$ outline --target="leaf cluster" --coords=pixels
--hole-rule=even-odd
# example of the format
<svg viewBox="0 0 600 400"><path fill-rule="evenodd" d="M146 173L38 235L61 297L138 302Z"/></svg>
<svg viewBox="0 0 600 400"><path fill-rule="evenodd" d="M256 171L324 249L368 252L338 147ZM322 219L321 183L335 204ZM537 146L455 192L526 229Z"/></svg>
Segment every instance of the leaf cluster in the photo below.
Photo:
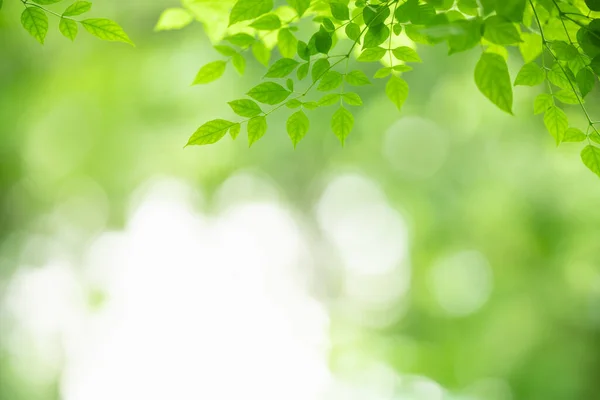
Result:
<svg viewBox="0 0 600 400"><path fill-rule="evenodd" d="M198 72L193 84L208 84L220 78L230 64L240 74L244 74L248 57L253 57L266 68L265 78L242 97L228 103L234 113L242 118L238 121L214 120L202 125L190 138L188 145L214 144L228 133L235 139L245 124L250 146L266 134L268 117L279 109L291 109L285 129L295 147L311 129L307 114L318 108L333 107L330 128L343 145L355 124L352 108L362 105L359 88L382 80L386 96L400 110L408 98L409 86L403 75L412 70L414 64L422 61L417 50L424 45L445 45L449 55L470 50L481 52L474 66L474 81L481 93L501 110L513 115L513 91L515 86L540 86L545 90L534 100L534 114L543 114L543 123L558 145L565 142L586 142L581 157L588 168L600 176L600 135L585 105L585 99L596 87L600 66L600 0L288 0L279 4L271 0L223 0L218 7L210 0L183 0L181 8L169 8L160 17L156 30L181 29L196 20L202 21L208 33L219 32L214 48L223 58L204 65ZM577 107L587 120L585 129L570 125L567 113L570 107ZM522 65L517 75L512 78L508 66L508 59ZM372 76L365 74L367 62L380 65ZM214 18L214 24L202 16L226 12L226 18Z"/></svg>
<svg viewBox="0 0 600 400"><path fill-rule="evenodd" d="M45 7L54 4L60 3L64 0L20 0L24 7L21 17L21 23L24 29L32 35L40 44L44 44L49 28L49 15L59 18L59 23L58 27L62 35L71 40L75 40L79 31L79 26L83 27L87 32L100 39L108 41L124 42L133 45L133 43L120 25L111 20L103 18L95 18L79 19L75 18L87 13L92 9L92 3L88 1L77 1L66 7L62 13L57 12ZM0 9L4 1L0 0Z"/></svg>

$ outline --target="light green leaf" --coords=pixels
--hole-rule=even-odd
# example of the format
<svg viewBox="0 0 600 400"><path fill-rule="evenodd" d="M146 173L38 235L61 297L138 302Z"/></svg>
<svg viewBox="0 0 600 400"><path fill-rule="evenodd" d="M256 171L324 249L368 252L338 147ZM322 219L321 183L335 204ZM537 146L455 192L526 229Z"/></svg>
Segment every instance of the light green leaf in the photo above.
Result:
<svg viewBox="0 0 600 400"><path fill-rule="evenodd" d="M228 103L229 105L236 114L245 117L255 117L263 112L259 105L255 102L251 100L247 99L241 99L239 100L235 100Z"/></svg>
<svg viewBox="0 0 600 400"><path fill-rule="evenodd" d="M313 82L315 82L321 78L330 68L330 63L328 59L326 58L321 58L316 61L313 66L311 73L312 78Z"/></svg>
<svg viewBox="0 0 600 400"><path fill-rule="evenodd" d="M352 130L354 125L354 118L350 111L349 111L341 105L340 107L334 114L331 121L331 127L333 132L340 141L343 146L347 137Z"/></svg>
<svg viewBox="0 0 600 400"><path fill-rule="evenodd" d="M301 81L307 76L309 71L310 65L310 63L304 63L298 68L297 73L297 79Z"/></svg>
<svg viewBox="0 0 600 400"><path fill-rule="evenodd" d="M164 11L161 15L155 27L155 31L175 30L183 28L187 26L192 22L194 18L187 10L180 8L169 8Z"/></svg>
<svg viewBox="0 0 600 400"><path fill-rule="evenodd" d="M278 30L281 26L281 20L277 15L273 14L267 14L262 16L250 24L250 26L258 30Z"/></svg>
<svg viewBox="0 0 600 400"><path fill-rule="evenodd" d="M49 5L57 3L63 1L61 0L30 0L34 3L42 5Z"/></svg>
<svg viewBox="0 0 600 400"><path fill-rule="evenodd" d="M475 68L475 82L480 91L491 101L502 110L512 115L513 92L507 65L505 60L502 56L492 53L483 53Z"/></svg>
<svg viewBox="0 0 600 400"><path fill-rule="evenodd" d="M593 172L600 177L600 148L591 145L587 145L582 151L581 156L583 163Z"/></svg>
<svg viewBox="0 0 600 400"><path fill-rule="evenodd" d="M579 99L577 95L572 90L566 89L562 89L554 93L554 97L560 101L565 104L579 104Z"/></svg>
<svg viewBox="0 0 600 400"><path fill-rule="evenodd" d="M297 99L292 99L288 101L287 100L286 106L291 109L293 109L298 108L302 106L302 102Z"/></svg>
<svg viewBox="0 0 600 400"><path fill-rule="evenodd" d="M542 93L537 96L534 102L534 114L536 115L540 114L545 113L547 109L553 106L554 104L553 96L549 94L545 93Z"/></svg>
<svg viewBox="0 0 600 400"><path fill-rule="evenodd" d="M544 123L546 127L549 132L555 139L556 144L559 145L564 139L565 132L569 126L567 117L563 110L558 107L553 105L546 110L544 117Z"/></svg>
<svg viewBox="0 0 600 400"><path fill-rule="evenodd" d="M321 79L319 84L316 90L323 91L328 91L333 90L340 86L343 80L342 74L336 71L328 71Z"/></svg>
<svg viewBox="0 0 600 400"><path fill-rule="evenodd" d="M405 80L399 77L395 76L391 76L387 84L385 89L387 97L395 104L399 111L400 110L408 97L409 91L409 87Z"/></svg>
<svg viewBox="0 0 600 400"><path fill-rule="evenodd" d="M371 83L369 79L363 71L359 70L355 70L345 75L345 79L348 84L355 86L359 86L370 85Z"/></svg>
<svg viewBox="0 0 600 400"><path fill-rule="evenodd" d="M210 83L218 79L222 76L225 71L227 63L224 61L220 60L218 61L210 62L202 67L197 74L195 79L193 85Z"/></svg>
<svg viewBox="0 0 600 400"><path fill-rule="evenodd" d="M392 72L393 69L390 67L380 68L374 75L374 78L379 79L385 78L389 76Z"/></svg>
<svg viewBox="0 0 600 400"><path fill-rule="evenodd" d="M311 2L311 0L287 0L288 4L297 11L299 17L302 17L305 12L307 11L310 6Z"/></svg>
<svg viewBox="0 0 600 400"><path fill-rule="evenodd" d="M212 47L221 54L228 57L234 56L237 52L235 49L229 46L225 45L216 45Z"/></svg>
<svg viewBox="0 0 600 400"><path fill-rule="evenodd" d="M504 45L508 45L521 42L520 34L514 23L500 16L491 16L484 21L484 38L495 44Z"/></svg>
<svg viewBox="0 0 600 400"><path fill-rule="evenodd" d="M230 26L238 22L244 21L257 18L269 12L273 9L273 0L238 0L233 7L230 13L229 22Z"/></svg>
<svg viewBox="0 0 600 400"><path fill-rule="evenodd" d="M516 86L520 85L529 86L535 86L540 84L544 82L545 78L544 72L540 66L533 62L522 65L523 66L516 77L514 85Z"/></svg>
<svg viewBox="0 0 600 400"><path fill-rule="evenodd" d="M538 58L542 51L542 40L540 35L535 33L522 33L521 36L522 41L519 45L519 49L523 58L525 63L531 62Z"/></svg>
<svg viewBox="0 0 600 400"><path fill-rule="evenodd" d="M319 106L329 106L338 103L340 100L340 94L334 93L336 94L328 94L322 97L318 102Z"/></svg>
<svg viewBox="0 0 600 400"><path fill-rule="evenodd" d="M266 47L262 41L256 41L252 46L252 52L255 57L257 61L266 67L268 67L270 61L271 55L271 51Z"/></svg>
<svg viewBox="0 0 600 400"><path fill-rule="evenodd" d="M297 49L297 45L298 41L292 32L288 28L284 28L279 31L277 41L279 50L282 56L286 58L292 58L295 56Z"/></svg>
<svg viewBox="0 0 600 400"><path fill-rule="evenodd" d="M241 54L237 53L232 56L232 63L237 72L241 75L243 75L245 71L246 65L246 60Z"/></svg>
<svg viewBox="0 0 600 400"><path fill-rule="evenodd" d="M66 37L71 40L75 40L76 37L78 33L78 28L77 24L74 20L66 18L61 18L59 24L59 29L62 34Z"/></svg>
<svg viewBox="0 0 600 400"><path fill-rule="evenodd" d="M387 50L380 47L375 47L373 48L369 48L362 52L358 58L357 57L357 61L364 62L372 62L381 60L385 54L386 54Z"/></svg>
<svg viewBox="0 0 600 400"><path fill-rule="evenodd" d="M345 32L349 39L353 40L354 41L358 41L360 37L361 31L361 29L359 25L353 22L347 25L345 29Z"/></svg>
<svg viewBox="0 0 600 400"><path fill-rule="evenodd" d="M261 103L272 105L275 105L280 103L287 99L291 93L286 89L282 86L274 82L263 82L250 90L247 94L252 98Z"/></svg>
<svg viewBox="0 0 600 400"><path fill-rule="evenodd" d="M62 15L65 16L77 16L85 13L91 10L92 6L92 3L87 1L77 1L74 3L65 10Z"/></svg>
<svg viewBox="0 0 600 400"><path fill-rule="evenodd" d="M572 128L569 128L565 131L564 136L563 142L580 142L585 141L586 137L585 133L580 130L581 129L570 127Z"/></svg>
<svg viewBox="0 0 600 400"><path fill-rule="evenodd" d="M256 40L255 37L245 33L238 33L233 35L227 36L223 39L225 40L236 46L244 48L248 47L253 44Z"/></svg>
<svg viewBox="0 0 600 400"><path fill-rule="evenodd" d="M270 67L265 76L265 77L270 78L282 78L287 76L293 72L299 64L299 62L295 60L287 58L283 58L278 60Z"/></svg>
<svg viewBox="0 0 600 400"><path fill-rule="evenodd" d="M229 130L230 136L235 140L238 136L241 130L241 126L239 123L235 123L237 124L232 125L230 129Z"/></svg>
<svg viewBox="0 0 600 400"><path fill-rule="evenodd" d="M350 92L346 92L348 93L344 93L342 97L344 102L349 105L354 106L362 106L363 104L362 100L358 94L356 93Z"/></svg>
<svg viewBox="0 0 600 400"><path fill-rule="evenodd" d="M194 145L203 145L212 144L218 142L227 132L235 123L225 120L221 119L217 119L208 122L201 126L190 138L187 146Z"/></svg>
<svg viewBox="0 0 600 400"><path fill-rule="evenodd" d="M406 62L422 62L422 61L417 52L413 49L407 46L402 46L393 50L393 55L399 60Z"/></svg>
<svg viewBox="0 0 600 400"><path fill-rule="evenodd" d="M308 131L310 123L306 114L302 111L298 111L290 116L287 122L286 126L288 134L293 143L294 147L303 139Z"/></svg>
<svg viewBox="0 0 600 400"><path fill-rule="evenodd" d="M26 7L21 16L21 24L39 43L43 44L48 31L48 18L45 12L40 9L36 7Z"/></svg>
<svg viewBox="0 0 600 400"><path fill-rule="evenodd" d="M247 128L248 132L248 139L249 147L253 145L257 141L264 136L267 130L267 122L266 117L262 116L258 116L249 120Z"/></svg>
<svg viewBox="0 0 600 400"><path fill-rule="evenodd" d="M87 19L80 22L89 33L103 40L110 41L114 41L127 43L134 46L134 44L118 23L108 19L96 18L94 19Z"/></svg>

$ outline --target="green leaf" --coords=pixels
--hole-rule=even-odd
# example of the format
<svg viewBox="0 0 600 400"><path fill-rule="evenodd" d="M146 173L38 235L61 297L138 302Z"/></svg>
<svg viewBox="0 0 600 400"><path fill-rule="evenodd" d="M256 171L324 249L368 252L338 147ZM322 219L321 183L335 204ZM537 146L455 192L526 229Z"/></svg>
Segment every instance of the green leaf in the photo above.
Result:
<svg viewBox="0 0 600 400"><path fill-rule="evenodd" d="M514 22L522 22L526 5L526 0L495 0L495 5L497 14L506 18Z"/></svg>
<svg viewBox="0 0 600 400"><path fill-rule="evenodd" d="M387 25L376 25L378 26L373 26L368 29L363 41L363 49L377 47L383 43L388 39L390 35L390 31Z"/></svg>
<svg viewBox="0 0 600 400"><path fill-rule="evenodd" d="M358 58L357 57L357 61L364 62L372 62L381 60L386 53L387 51L386 49L379 47L375 47L373 48L369 48L362 52Z"/></svg>
<svg viewBox="0 0 600 400"><path fill-rule="evenodd" d="M258 116L249 120L247 128L248 132L248 141L250 147L257 141L264 136L267 130L267 121L265 116Z"/></svg>
<svg viewBox="0 0 600 400"><path fill-rule="evenodd" d="M238 136L241 130L241 126L239 123L235 123L237 124L232 125L230 129L229 130L230 136L235 140Z"/></svg>
<svg viewBox="0 0 600 400"><path fill-rule="evenodd" d="M237 53L232 56L232 63L237 72L241 75L243 75L245 71L246 65L246 60L241 54Z"/></svg>
<svg viewBox="0 0 600 400"><path fill-rule="evenodd" d="M322 97L318 102L319 106L329 106L338 103L340 100L340 94L334 93L336 94L331 93L333 94L328 94Z"/></svg>
<svg viewBox="0 0 600 400"><path fill-rule="evenodd" d="M297 11L299 17L302 17L306 11L307 11L310 6L311 2L311 0L287 0L288 4Z"/></svg>
<svg viewBox="0 0 600 400"><path fill-rule="evenodd" d="M568 61L576 58L579 54L578 50L574 46L563 41L555 41L551 43L551 47L556 57L560 60Z"/></svg>
<svg viewBox="0 0 600 400"><path fill-rule="evenodd" d="M562 89L554 93L554 97L563 103L568 104L579 104L579 99L576 93L571 90L567 89Z"/></svg>
<svg viewBox="0 0 600 400"><path fill-rule="evenodd" d="M229 46L225 45L216 45L212 47L221 54L228 57L234 56L237 52L235 49Z"/></svg>
<svg viewBox="0 0 600 400"><path fill-rule="evenodd" d="M254 19L260 17L260 16L269 12L273 9L273 0L238 0L234 5L230 12L229 21L230 26L238 22Z"/></svg>
<svg viewBox="0 0 600 400"><path fill-rule="evenodd" d="M406 62L422 62L422 61L417 52L413 49L404 45L393 50L393 55L399 60Z"/></svg>
<svg viewBox="0 0 600 400"><path fill-rule="evenodd" d="M218 142L227 132L235 123L225 120L221 119L217 119L208 122L201 126L190 138L187 146L194 145L203 145L212 144Z"/></svg>
<svg viewBox="0 0 600 400"><path fill-rule="evenodd" d="M577 128L568 128L565 132L563 142L581 142L585 140L586 136L584 132Z"/></svg>
<svg viewBox="0 0 600 400"><path fill-rule="evenodd" d="M279 30L277 42L279 50L282 56L286 58L292 58L295 56L297 49L297 45L298 41L292 32L287 28Z"/></svg>
<svg viewBox="0 0 600 400"><path fill-rule="evenodd" d="M390 67L385 67L380 69L374 74L374 78L379 79L385 78L389 76L391 74L393 69Z"/></svg>
<svg viewBox="0 0 600 400"><path fill-rule="evenodd" d="M268 68L271 56L271 52L265 45L262 41L256 41L252 46L252 52L257 61Z"/></svg>
<svg viewBox="0 0 600 400"><path fill-rule="evenodd" d="M253 44L256 40L255 37L245 33L236 33L238 34L231 35L224 38L224 40L225 40L236 46L244 48L248 47Z"/></svg>
<svg viewBox="0 0 600 400"><path fill-rule="evenodd" d="M286 124L287 132L294 146L295 147L305 136L308 131L310 123L308 118L303 111L298 111L290 116Z"/></svg>
<svg viewBox="0 0 600 400"><path fill-rule="evenodd" d="M359 70L355 70L345 75L345 79L348 84L355 86L359 86L370 85L371 83L369 79L363 71Z"/></svg>
<svg viewBox="0 0 600 400"><path fill-rule="evenodd" d="M287 58L283 58L278 60L270 67L265 76L265 77L270 78L282 78L287 76L293 72L299 64L299 62L295 60Z"/></svg>
<svg viewBox="0 0 600 400"><path fill-rule="evenodd" d="M255 117L263 112L259 105L255 102L251 100L247 99L242 99L238 100L235 100L228 103L229 105L236 114L243 117Z"/></svg>
<svg viewBox="0 0 600 400"><path fill-rule="evenodd" d="M553 106L554 104L553 96L549 94L545 93L542 93L537 96L534 102L534 114L536 115L540 114L545 113L547 109Z"/></svg>
<svg viewBox="0 0 600 400"><path fill-rule="evenodd" d="M564 70L558 62L557 62L552 65L550 72L548 70L547 76L548 80L553 84L563 89L567 89L571 88L570 80L575 80L575 77L571 77L566 75L571 72L564 66Z"/></svg>
<svg viewBox="0 0 600 400"><path fill-rule="evenodd" d="M522 33L521 36L522 41L519 45L519 49L523 58L525 63L531 62L538 58L542 52L542 40L540 35L535 33Z"/></svg>
<svg viewBox="0 0 600 400"><path fill-rule="evenodd" d="M491 16L485 20L484 27L484 38L495 44L504 45L508 45L521 42L520 34L515 25L510 21L500 16Z"/></svg>
<svg viewBox="0 0 600 400"><path fill-rule="evenodd" d="M278 30L281 26L281 20L277 15L273 14L267 14L262 16L250 24L250 26L258 30Z"/></svg>
<svg viewBox="0 0 600 400"><path fill-rule="evenodd" d="M582 97L586 97L593 89L596 83L596 79L594 73L588 68L582 68L577 74L576 79L577 85L581 93Z"/></svg>
<svg viewBox="0 0 600 400"><path fill-rule="evenodd" d="M349 39L354 41L358 41L360 37L361 33L361 29L359 25L355 23L352 22L347 25L345 29L345 32Z"/></svg>
<svg viewBox="0 0 600 400"><path fill-rule="evenodd" d="M85 13L91 10L92 6L92 3L87 1L76 1L63 12L62 16L77 16Z"/></svg>
<svg viewBox="0 0 600 400"><path fill-rule="evenodd" d="M310 66L310 63L304 63L298 68L297 73L297 77L300 81L304 79L308 74Z"/></svg>
<svg viewBox="0 0 600 400"><path fill-rule="evenodd" d="M286 106L291 109L293 109L298 108L302 106L302 102L297 99L292 99L288 101L287 100Z"/></svg>
<svg viewBox="0 0 600 400"><path fill-rule="evenodd" d="M512 115L513 92L510 77L505 59L500 55L492 53L483 53L475 68L475 82L480 91L493 103L502 110Z"/></svg>
<svg viewBox="0 0 600 400"><path fill-rule="evenodd" d="M328 54L332 46L333 42L332 38L331 33L328 32L321 26L320 30L313 36L314 42L316 49L319 53Z"/></svg>
<svg viewBox="0 0 600 400"><path fill-rule="evenodd" d="M317 60L313 66L311 73L312 78L313 82L315 82L321 78L330 68L330 63L328 59L326 58L322 58Z"/></svg>
<svg viewBox="0 0 600 400"><path fill-rule="evenodd" d="M63 1L61 0L31 0L31 2L42 5L49 5L57 3Z"/></svg>
<svg viewBox="0 0 600 400"><path fill-rule="evenodd" d="M294 83L293 79L289 78L286 81L286 86L289 91L292 92L294 91Z"/></svg>
<svg viewBox="0 0 600 400"><path fill-rule="evenodd" d="M349 10L347 5L339 1L334 1L330 3L330 9L333 17L341 21L345 21L350 19L350 17Z"/></svg>
<svg viewBox="0 0 600 400"><path fill-rule="evenodd" d="M386 86L385 92L387 96L396 107L400 110L408 97L409 91L409 87L405 80L396 76L391 76Z"/></svg>
<svg viewBox="0 0 600 400"><path fill-rule="evenodd" d="M319 84L316 90L323 91L328 91L333 90L340 86L343 80L342 74L336 71L328 71L321 79Z"/></svg>
<svg viewBox="0 0 600 400"><path fill-rule="evenodd" d="M45 12L40 9L36 7L26 7L21 16L21 24L39 43L43 44L48 31L48 18Z"/></svg>
<svg viewBox="0 0 600 400"><path fill-rule="evenodd" d="M523 65L516 78L514 85L516 86L520 85L529 86L535 86L543 83L545 79L545 75L543 69L535 63L531 62Z"/></svg>
<svg viewBox="0 0 600 400"><path fill-rule="evenodd" d="M349 111L341 105L340 107L334 114L331 121L331 127L333 132L340 141L343 146L347 137L352 130L354 125L354 118L350 111Z"/></svg>
<svg viewBox="0 0 600 400"><path fill-rule="evenodd" d="M346 92L348 93L344 93L342 97L344 102L349 105L354 106L362 106L363 104L362 100L358 94L356 93L350 92Z"/></svg>
<svg viewBox="0 0 600 400"><path fill-rule="evenodd" d="M225 71L227 62L223 61L219 60L219 61L210 62L202 67L197 74L195 79L193 85L210 83L218 79L222 76Z"/></svg>
<svg viewBox="0 0 600 400"><path fill-rule="evenodd" d="M581 158L584 164L593 172L600 177L600 148L596 147L592 145L588 145L581 151Z"/></svg>
<svg viewBox="0 0 600 400"><path fill-rule="evenodd" d="M59 29L62 34L67 38L74 41L78 33L78 28L77 24L74 20L66 18L61 18L59 24Z"/></svg>
<svg viewBox="0 0 600 400"><path fill-rule="evenodd" d="M286 89L282 86L274 82L263 82L250 90L247 94L252 98L261 103L272 105L275 105L280 103L287 99L291 93Z"/></svg>
<svg viewBox="0 0 600 400"><path fill-rule="evenodd" d="M565 133L569 126L567 117L563 110L558 107L553 105L546 110L544 117L544 123L546 127L549 132L555 139L556 144L559 145L563 141Z"/></svg>
<svg viewBox="0 0 600 400"><path fill-rule="evenodd" d="M194 19L192 15L186 10L181 8L169 8L164 11L161 15L155 27L155 31L175 30L184 28L190 24Z"/></svg>
<svg viewBox="0 0 600 400"><path fill-rule="evenodd" d="M89 33L103 40L110 41L114 41L127 43L134 46L134 44L118 23L108 19L96 18L94 19L87 19L80 22Z"/></svg>
<svg viewBox="0 0 600 400"><path fill-rule="evenodd" d="M588 8L592 11L600 11L600 0L585 0L585 2Z"/></svg>

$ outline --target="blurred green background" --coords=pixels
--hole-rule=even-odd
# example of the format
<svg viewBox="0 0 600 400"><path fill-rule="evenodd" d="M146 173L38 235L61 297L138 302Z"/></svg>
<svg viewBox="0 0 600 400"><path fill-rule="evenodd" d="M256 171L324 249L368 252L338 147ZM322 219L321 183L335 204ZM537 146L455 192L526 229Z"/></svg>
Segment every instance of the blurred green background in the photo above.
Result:
<svg viewBox="0 0 600 400"><path fill-rule="evenodd" d="M295 399L292 387L280 388L275 371L289 372L288 380L299 386L328 387L313 398L354 399L600 399L600 181L579 162L580 145L567 143L557 149L538 117L531 116L535 90L516 89L516 117L503 115L478 93L471 77L478 51L447 57L443 47L421 49L424 63L405 75L412 88L409 100L401 114L386 99L381 84L359 91L367 106L356 111L356 128L343 149L329 129L329 111L313 113L309 134L295 151L285 133L286 110L271 120L267 135L249 150L243 137L211 146L182 149L189 135L205 120L232 117L226 102L240 97L265 71L253 60L244 78L228 70L224 79L208 86L189 87L198 67L218 57L197 23L179 32L153 33L159 13L174 2L97 2L94 13L120 21L138 47L101 42L82 34L74 44L60 37L54 20L45 46L40 46L19 25L20 2L7 0L0 15L0 278L0 398L9 400L174 398L234 399L232 390L201 391L219 370L231 386L243 385L246 397ZM322 362L332 374L324 384L288 356L253 376L273 351L270 339L285 335L238 303L221 308L214 299L215 315L204 322L218 333L206 340L201 333L181 339L187 323L199 318L208 298L184 297L176 302L165 294L210 287L222 295L218 283L196 282L176 266L199 256L198 269L222 268L233 254L269 262L289 256L276 234L248 244L254 234L262 238L262 209L253 209L220 247L206 247L206 240L170 223L182 217L177 209L163 208L165 225L151 225L158 211L133 212L152 193L161 198L188 191L189 219L223 220L227 204L271 204L293 220L303 256L293 260L292 287L300 280L307 299L316 299L327 321ZM132 266L132 254L153 254L166 237L174 241L153 273L137 273L125 292L148 286L154 301L131 308L152 314L133 338L151 337L149 348L129 356L122 381L92 381L77 357L94 346L94 319L107 307L117 311L129 307L89 273L90 249ZM174 368L165 354L179 341L181 354L197 340L230 349L210 360L226 359L220 369L196 370L193 357L203 358L203 348L188 352L186 367ZM108 232L149 233L154 228L159 236L118 253L91 245ZM62 288L66 282L79 293L80 310L67 319L57 309L74 306ZM147 362L153 365L152 380L131 371ZM118 262L103 261L108 279L119 276ZM175 320L169 307L178 304L192 313ZM240 289L260 275L261 268L244 273ZM229 299L245 296L223 280ZM154 390L164 373L170 389ZM179 379L195 382L196 392L187 391ZM598 108L597 93L589 97L590 109ZM209 238L216 232L207 221L204 232ZM275 219L274 226L288 217L266 213ZM68 389L85 381L89 390ZM99 352L121 353L107 344ZM211 250L214 263L200 261ZM176 272L190 279L170 280ZM169 183L146 191L156 181ZM138 219L149 215L147 229ZM284 353L294 346L281 343ZM580 117L574 107L569 118ZM303 338L303 329L291 330ZM77 331L77 346L70 332Z"/></svg>

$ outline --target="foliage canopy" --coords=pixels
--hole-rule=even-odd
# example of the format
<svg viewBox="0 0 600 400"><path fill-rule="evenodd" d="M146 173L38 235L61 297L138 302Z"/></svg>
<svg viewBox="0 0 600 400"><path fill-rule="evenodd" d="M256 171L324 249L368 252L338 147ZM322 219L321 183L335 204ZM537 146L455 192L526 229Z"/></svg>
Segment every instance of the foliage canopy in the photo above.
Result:
<svg viewBox="0 0 600 400"><path fill-rule="evenodd" d="M417 50L421 45L446 45L449 55L477 48L482 51L474 67L474 81L481 93L502 111L513 115L513 86L543 86L545 91L536 97L532 109L535 114L543 114L543 122L557 145L566 142L583 142L582 162L600 177L600 133L585 104L585 98L594 90L600 71L600 0L234 0L182 0L181 7L164 10L156 26L157 31L181 29L196 21L202 23L216 50L223 57L201 67L192 83L203 85L219 79L230 65L241 75L245 73L247 57L251 55L267 69L263 80L247 92L245 97L230 101L229 106L241 119L237 121L218 119L206 122L190 137L188 145L202 145L216 143L229 133L235 140L245 124L249 146L263 137L268 129L268 117L279 109L291 109L286 125L287 133L295 147L310 130L309 112L319 108L333 107L330 128L343 145L353 129L354 121L352 109L364 104L356 89L383 80L387 97L400 111L408 98L410 86L402 76L412 70L414 64L422 62ZM76 21L72 18L90 10L91 2L77 1L60 14L43 7L62 0L21 0L24 6L22 24L33 37L43 43L48 27L47 13L60 17L59 29L67 38L75 39L78 23L100 39L132 43L120 26L107 19L87 19ZM565 111L575 106L585 118L586 126L572 126ZM515 77L510 76L507 59L517 58L522 65ZM371 78L360 67L361 63L375 63L380 67Z"/></svg>

